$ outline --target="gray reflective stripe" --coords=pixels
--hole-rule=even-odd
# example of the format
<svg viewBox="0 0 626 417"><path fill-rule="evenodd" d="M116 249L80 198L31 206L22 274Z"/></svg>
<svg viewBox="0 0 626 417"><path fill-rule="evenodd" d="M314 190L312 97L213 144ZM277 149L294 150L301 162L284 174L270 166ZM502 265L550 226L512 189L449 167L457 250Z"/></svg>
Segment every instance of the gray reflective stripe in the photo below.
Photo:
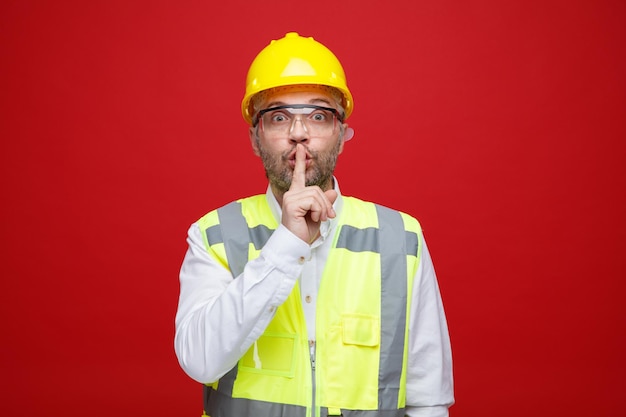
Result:
<svg viewBox="0 0 626 417"><path fill-rule="evenodd" d="M205 411L212 417L306 417L306 407L293 405L253 400L242 398L232 398L208 387L209 392L208 399L205 403Z"/></svg>
<svg viewBox="0 0 626 417"><path fill-rule="evenodd" d="M223 239L220 224L209 227L206 231L206 235L207 239L209 245L215 245L213 244L223 243Z"/></svg>
<svg viewBox="0 0 626 417"><path fill-rule="evenodd" d="M344 248L354 252L361 252L368 251L376 253L380 253L379 246L379 229L375 228L369 228L359 229L345 224L341 229L337 243L337 248ZM405 233L406 247L406 254L416 256L418 245L418 238L416 232L404 231L403 229L396 232L399 233Z"/></svg>
<svg viewBox="0 0 626 417"><path fill-rule="evenodd" d="M264 246L273 232L273 230L264 225L259 225L253 228L249 228L246 220L241 211L241 203L237 202L233 202L217 210L219 222L219 224L209 227L206 231L207 240L210 245L224 243L227 260L233 276L235 278L241 274L248 260L248 249L249 243L252 243L258 251Z"/></svg>
<svg viewBox="0 0 626 417"><path fill-rule="evenodd" d="M250 241L251 241L257 250L260 250L265 244L271 235L273 230L263 225L259 225L255 227L248 229ZM210 245L225 243L222 234L222 225L219 224L209 227L206 231L207 240Z"/></svg>
<svg viewBox="0 0 626 417"><path fill-rule="evenodd" d="M405 231L402 218L399 212L376 204L379 225L381 276L381 344L380 349L378 405L381 410L397 409L404 353L406 320L407 292L407 282L406 239L398 239Z"/></svg>
<svg viewBox="0 0 626 417"><path fill-rule="evenodd" d="M233 202L217 210L218 214L219 224L218 230L214 230L215 226L207 229L207 238L210 244L223 242L228 262L233 278L235 278L243 272L245 266L248 261L248 255L249 243L252 242L257 249L262 248L273 231L265 226L258 226L254 228L249 228L246 220L242 213L240 202ZM234 383L238 372L238 368L236 365L219 380L218 388L219 392L232 395Z"/></svg>
<svg viewBox="0 0 626 417"><path fill-rule="evenodd" d="M267 227L263 225L259 225L249 230L251 241L257 250L261 250L273 232L274 230Z"/></svg>
<svg viewBox="0 0 626 417"><path fill-rule="evenodd" d="M231 272L234 277L240 276L248 260L248 248L250 240L247 223L241 212L241 203L237 202L233 202L217 210L219 220L222 230L222 237L227 237L224 241L225 250Z"/></svg>
<svg viewBox="0 0 626 417"><path fill-rule="evenodd" d="M405 232L407 255L417 256L418 252L418 236L415 232L411 232L407 231Z"/></svg>
<svg viewBox="0 0 626 417"><path fill-rule="evenodd" d="M405 417L405 408L400 409L384 410L353 410L341 409L341 417ZM322 407L320 411L320 417L334 417L333 415L329 416L328 414L328 410L326 407Z"/></svg>
<svg viewBox="0 0 626 417"><path fill-rule="evenodd" d="M306 407L246 399L242 398L232 398L212 389L213 388L204 385L205 394L204 410L212 417L252 416L257 417L306 417ZM341 409L341 417L403 417L405 414L405 408L400 409L382 410L353 410ZM320 417L333 417L328 415L328 408L321 406L320 413Z"/></svg>
<svg viewBox="0 0 626 417"><path fill-rule="evenodd" d="M378 246L379 242L378 235L379 233L377 228L368 228L360 229L345 224L341 229L336 246L338 248L344 248L354 252L361 252L368 251L378 253L380 248Z"/></svg>
<svg viewBox="0 0 626 417"><path fill-rule="evenodd" d="M241 203L237 202L233 202L217 210L219 222L221 229L221 238L227 237L223 241L228 262L233 278L239 276L243 271L248 259L248 253L249 239L247 223L241 212ZM237 376L238 369L236 365L219 380L218 390L232 396L234 382Z"/></svg>

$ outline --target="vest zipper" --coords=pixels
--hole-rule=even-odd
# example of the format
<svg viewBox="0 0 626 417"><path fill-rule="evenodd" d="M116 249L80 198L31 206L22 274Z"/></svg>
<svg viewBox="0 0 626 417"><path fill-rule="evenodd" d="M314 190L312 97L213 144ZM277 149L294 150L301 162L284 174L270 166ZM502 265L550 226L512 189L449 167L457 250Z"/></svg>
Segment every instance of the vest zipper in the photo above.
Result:
<svg viewBox="0 0 626 417"><path fill-rule="evenodd" d="M316 401L315 403L316 395L316 389L315 366L315 341L311 340L309 341L310 353L311 364L312 386L312 400L311 417L317 417L316 408Z"/></svg>

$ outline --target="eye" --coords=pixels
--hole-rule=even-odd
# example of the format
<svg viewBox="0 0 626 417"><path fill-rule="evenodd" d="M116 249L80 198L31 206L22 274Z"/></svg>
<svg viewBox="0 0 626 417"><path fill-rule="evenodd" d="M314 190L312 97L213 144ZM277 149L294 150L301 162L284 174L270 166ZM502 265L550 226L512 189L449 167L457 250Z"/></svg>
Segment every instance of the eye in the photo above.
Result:
<svg viewBox="0 0 626 417"><path fill-rule="evenodd" d="M290 120L290 118L285 113L281 112L274 112L273 114L272 112L270 119L272 123L279 124L284 123Z"/></svg>
<svg viewBox="0 0 626 417"><path fill-rule="evenodd" d="M326 122L329 118L329 117L325 112L321 111L317 111L317 112L312 113L309 117L310 120L317 123L321 123Z"/></svg>

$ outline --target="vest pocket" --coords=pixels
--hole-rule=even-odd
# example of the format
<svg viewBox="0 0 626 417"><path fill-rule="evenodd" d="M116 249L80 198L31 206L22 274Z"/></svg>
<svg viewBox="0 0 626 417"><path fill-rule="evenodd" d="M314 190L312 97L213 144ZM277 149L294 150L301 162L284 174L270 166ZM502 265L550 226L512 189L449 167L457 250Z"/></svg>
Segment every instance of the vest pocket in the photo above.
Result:
<svg viewBox="0 0 626 417"><path fill-rule="evenodd" d="M292 378L295 376L295 363L296 335L284 333L265 333L255 342L239 361L239 369L240 371L287 377Z"/></svg>
<svg viewBox="0 0 626 417"><path fill-rule="evenodd" d="M378 317L373 316L350 314L345 314L341 316L342 339L344 344L365 346L370 347L378 346L380 342L380 323Z"/></svg>
<svg viewBox="0 0 626 417"><path fill-rule="evenodd" d="M325 348L320 353L324 355L322 359L319 373L324 379L324 384L319 388L323 403L329 407L352 409L359 409L376 410L378 406L378 374L380 355L380 319L375 315L344 313L336 324L328 329Z"/></svg>

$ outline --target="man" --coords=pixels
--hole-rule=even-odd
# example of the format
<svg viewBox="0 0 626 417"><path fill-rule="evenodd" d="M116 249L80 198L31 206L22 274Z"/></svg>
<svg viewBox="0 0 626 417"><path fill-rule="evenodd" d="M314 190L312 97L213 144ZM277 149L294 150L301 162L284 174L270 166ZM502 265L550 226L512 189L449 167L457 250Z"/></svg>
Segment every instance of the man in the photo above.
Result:
<svg viewBox="0 0 626 417"><path fill-rule="evenodd" d="M345 122L353 110L353 101L342 66L333 53L317 41L290 33L264 48L251 64L241 111L250 126L249 134L253 152L262 159L269 183L266 194L242 199L206 214L189 228L188 248L180 273L181 292L176 321L175 349L181 366L190 377L205 384L204 414L213 417L249 417L281 416L296 417L341 416L349 417L446 416L453 401L450 345L444 312L432 263L418 222L410 216L382 206L342 195L333 173L337 158L354 132Z"/></svg>

